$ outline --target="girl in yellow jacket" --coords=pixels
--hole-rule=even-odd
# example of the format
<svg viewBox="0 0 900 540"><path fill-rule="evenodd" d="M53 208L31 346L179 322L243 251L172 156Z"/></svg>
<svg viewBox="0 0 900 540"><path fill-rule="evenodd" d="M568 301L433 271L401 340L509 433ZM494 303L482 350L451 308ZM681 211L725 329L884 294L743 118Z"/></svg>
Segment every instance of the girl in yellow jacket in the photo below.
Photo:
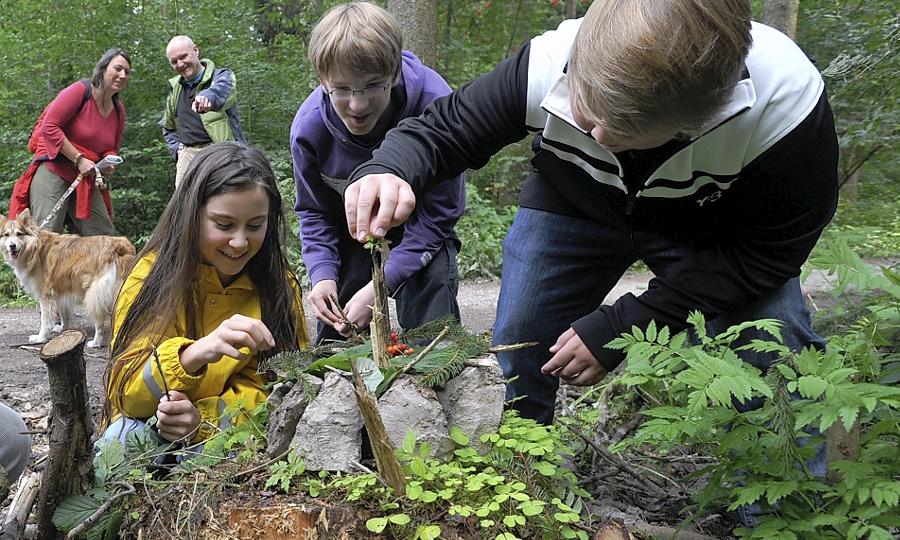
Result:
<svg viewBox="0 0 900 540"><path fill-rule="evenodd" d="M306 328L299 289L280 244L283 231L282 203L271 166L261 151L236 143L219 143L205 148L196 156L119 293L114 321L110 364L106 374L105 439L124 438L129 431L144 427L144 422L154 415L159 436L173 442L200 443L229 423L222 411L237 401L247 412L266 399L263 380L257 369L260 361L277 352L307 346Z"/></svg>

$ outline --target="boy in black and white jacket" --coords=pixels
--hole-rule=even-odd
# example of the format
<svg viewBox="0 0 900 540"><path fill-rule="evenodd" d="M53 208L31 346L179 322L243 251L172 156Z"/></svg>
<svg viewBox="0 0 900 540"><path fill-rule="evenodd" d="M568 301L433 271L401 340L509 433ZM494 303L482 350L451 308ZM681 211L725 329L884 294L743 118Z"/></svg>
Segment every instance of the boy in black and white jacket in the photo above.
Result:
<svg viewBox="0 0 900 540"><path fill-rule="evenodd" d="M503 277L493 340L499 344L539 340L540 346L499 355L506 376L519 376L509 385L507 398L526 396L514 404L526 417L551 422L557 384L592 385L623 361L622 354L603 346L634 325L644 328L652 319L676 332L685 328L688 312L699 308L717 331L737 322L769 317L784 320L784 342L793 348L825 345L812 331L798 281L799 270L836 208L838 150L832 115L819 73L793 41L771 28L750 22L749 0L595 0L584 19L563 22L558 29L535 38L516 55L392 131L370 161L356 169L344 199L351 233L361 238L370 230L377 236L407 216L421 187L486 163L502 147L535 131L533 169L523 188L518 215L504 243ZM627 294L608 307L600 302L635 260L643 260L656 276L641 296ZM743 358L764 370L773 360L762 355L745 354Z"/></svg>

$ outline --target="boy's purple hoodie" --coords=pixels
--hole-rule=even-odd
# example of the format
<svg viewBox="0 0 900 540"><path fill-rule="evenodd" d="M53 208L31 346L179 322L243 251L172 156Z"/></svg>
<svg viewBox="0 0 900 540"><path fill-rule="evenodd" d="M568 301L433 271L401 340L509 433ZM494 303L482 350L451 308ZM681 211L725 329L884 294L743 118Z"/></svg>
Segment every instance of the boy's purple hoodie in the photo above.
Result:
<svg viewBox="0 0 900 540"><path fill-rule="evenodd" d="M338 251L340 238L349 236L344 210L342 196L350 175L357 166L370 159L375 146L364 146L348 131L331 106L320 84L302 103L292 123L290 141L297 198L295 210L301 221L302 256L312 284L325 279L338 280L341 258ZM464 176L460 175L452 181L435 183L433 188L417 195L415 211L403 226L403 241L393 246L384 271L389 293L394 294L402 284L424 267L452 234L455 225L465 210ZM393 127L403 118L419 115L433 100L452 92L446 82L435 72L420 62L411 52L402 51L401 83L392 91L392 99L399 98L399 113L395 112Z"/></svg>

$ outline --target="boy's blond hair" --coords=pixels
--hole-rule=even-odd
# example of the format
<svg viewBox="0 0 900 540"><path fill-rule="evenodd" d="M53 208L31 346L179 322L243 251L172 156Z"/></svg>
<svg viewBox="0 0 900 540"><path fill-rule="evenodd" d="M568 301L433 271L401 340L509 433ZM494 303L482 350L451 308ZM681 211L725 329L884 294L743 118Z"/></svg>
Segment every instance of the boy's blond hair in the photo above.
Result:
<svg viewBox="0 0 900 540"><path fill-rule="evenodd" d="M333 7L322 16L311 33L308 48L308 57L320 79L325 79L335 70L349 70L353 72L391 76L396 75L400 67L402 50L402 34L396 19L384 9L368 2L353 2Z"/></svg>
<svg viewBox="0 0 900 540"><path fill-rule="evenodd" d="M643 135L652 130L669 129L695 134L729 99L741 75L751 43L750 27L751 9L750 0L595 0L587 13L573 45L568 70L568 77L575 95L575 105L581 115L615 136L625 138Z"/></svg>

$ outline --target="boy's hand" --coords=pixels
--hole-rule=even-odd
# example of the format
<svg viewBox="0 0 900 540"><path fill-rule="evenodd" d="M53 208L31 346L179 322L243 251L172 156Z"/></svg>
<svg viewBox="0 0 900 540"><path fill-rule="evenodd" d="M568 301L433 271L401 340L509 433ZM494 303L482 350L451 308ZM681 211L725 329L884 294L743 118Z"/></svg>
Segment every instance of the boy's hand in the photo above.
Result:
<svg viewBox="0 0 900 540"><path fill-rule="evenodd" d="M342 319L338 307L333 304L332 299L337 297L338 293L337 284L335 280L320 280L312 288L308 296L308 300L317 319L333 327L337 328L342 323Z"/></svg>
<svg viewBox="0 0 900 540"><path fill-rule="evenodd" d="M351 237L362 243L366 241L366 236L370 234L376 238L383 238L389 229L406 221L414 209L416 202L414 193L407 182L393 174L386 173L367 175L349 185L344 193L345 212Z"/></svg>
<svg viewBox="0 0 900 540"><path fill-rule="evenodd" d="M359 290L348 302L345 307L345 312L350 322L358 329L363 329L368 327L373 315L372 307L375 302L375 291L373 282L370 282ZM343 335L347 337L350 333L350 328L346 325L337 324L334 328Z"/></svg>
<svg viewBox="0 0 900 540"><path fill-rule="evenodd" d="M199 411L185 394L178 391L170 390L168 400L165 395L160 400L157 410L157 430L160 436L169 441L174 442L193 436L201 422L201 417Z"/></svg>
<svg viewBox="0 0 900 540"><path fill-rule="evenodd" d="M269 330L262 321L236 313L224 321L211 333L196 341L181 352L180 357L182 365L187 373L195 374L208 364L218 362L226 355L240 360L244 360L260 351L268 350L275 346L274 338ZM238 350L243 347L249 348L250 354L245 354Z"/></svg>
<svg viewBox="0 0 900 540"><path fill-rule="evenodd" d="M556 343L548 349L554 355L541 369L542 373L549 374L559 377L562 382L570 385L581 386L589 386L597 383L607 375L607 371L602 367L574 330L570 327L558 338Z"/></svg>

